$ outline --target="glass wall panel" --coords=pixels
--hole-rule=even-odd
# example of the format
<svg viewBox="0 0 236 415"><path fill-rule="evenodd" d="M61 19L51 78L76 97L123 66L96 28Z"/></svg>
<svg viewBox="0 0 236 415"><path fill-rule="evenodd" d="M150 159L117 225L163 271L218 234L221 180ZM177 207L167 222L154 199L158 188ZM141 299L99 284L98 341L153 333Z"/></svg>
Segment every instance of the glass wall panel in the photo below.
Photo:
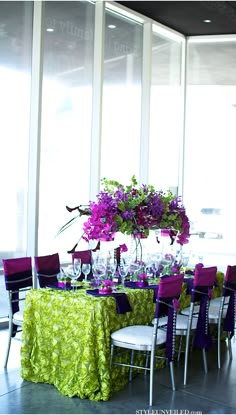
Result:
<svg viewBox="0 0 236 415"><path fill-rule="evenodd" d="M30 107L31 62L33 2L0 2L0 109L1 116L0 131L0 150L1 158L0 169L2 201L0 207L0 259L21 256L26 254L27 198L28 184L27 180L28 174L29 115ZM7 315L8 309L7 297L5 293L5 286L3 277L1 275L0 284L1 297L0 304L0 317Z"/></svg>
<svg viewBox="0 0 236 415"><path fill-rule="evenodd" d="M125 184L129 183L132 175L139 176L140 127L141 123L141 103L142 61L142 44L143 28L140 24L125 17L106 10L105 23L104 80L103 93L102 131L101 148L101 177L105 177L116 180Z"/></svg>
<svg viewBox="0 0 236 415"><path fill-rule="evenodd" d="M150 129L149 174L149 182L159 188L166 190L170 188L176 191L178 186L180 139L182 135L183 117L183 111L181 89L181 58L182 48L181 43L167 38L153 32L152 43L152 73L151 96Z"/></svg>
<svg viewBox="0 0 236 415"><path fill-rule="evenodd" d="M236 231L235 213L234 209L236 200L235 187L235 149L236 132L235 127L236 105L236 42L226 42L222 42L189 43L187 102L187 114L184 172L184 196L185 204L191 216L192 222L192 234L189 247L193 253L198 254L203 263L217 265L223 268L228 264L235 265L236 249L235 245Z"/></svg>
<svg viewBox="0 0 236 415"><path fill-rule="evenodd" d="M73 217L66 210L66 205L73 207L79 204L88 203L89 197L90 151L92 89L94 30L94 4L83 1L48 1L45 5L45 35L43 85L41 145L39 215L39 244L38 249L39 255L52 252L59 251L61 260L67 258L66 251L72 248L81 233L80 225L71 228L71 232L66 232L56 239L55 236L60 227Z"/></svg>

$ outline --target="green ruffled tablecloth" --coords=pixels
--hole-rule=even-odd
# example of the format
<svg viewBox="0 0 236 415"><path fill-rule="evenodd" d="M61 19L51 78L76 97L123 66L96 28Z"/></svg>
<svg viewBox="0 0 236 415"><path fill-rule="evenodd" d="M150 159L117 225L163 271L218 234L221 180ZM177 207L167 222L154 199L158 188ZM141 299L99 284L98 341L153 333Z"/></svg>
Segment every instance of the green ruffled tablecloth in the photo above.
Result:
<svg viewBox="0 0 236 415"><path fill-rule="evenodd" d="M24 313L24 321L22 337L21 358L21 374L22 378L29 381L54 384L61 393L70 397L78 396L82 399L88 398L92 400L108 400L113 392L122 388L129 378L124 373L128 368L113 367L110 375L110 333L120 328L135 324L151 324L154 309L153 296L153 290L125 289L133 312L117 315L115 299L111 297L94 297L87 294L85 290L78 290L74 293L69 291L46 289L33 289L27 295Z"/></svg>
<svg viewBox="0 0 236 415"><path fill-rule="evenodd" d="M22 336L21 357L21 377L28 381L52 384L64 395L71 397L76 396L82 399L101 400L108 400L114 392L120 390L128 381L127 367L113 366L111 372L109 367L110 361L110 333L126 325L143 324L150 324L153 318L154 309L153 296L153 289L125 289L132 311L124 314L117 314L115 299L111 297L96 297L88 295L83 288L75 292L49 289L32 289L27 295L24 313L24 320ZM186 283L181 298L181 308L189 304L189 296L185 296ZM219 286L215 295L219 295L223 280L223 274L218 273Z"/></svg>

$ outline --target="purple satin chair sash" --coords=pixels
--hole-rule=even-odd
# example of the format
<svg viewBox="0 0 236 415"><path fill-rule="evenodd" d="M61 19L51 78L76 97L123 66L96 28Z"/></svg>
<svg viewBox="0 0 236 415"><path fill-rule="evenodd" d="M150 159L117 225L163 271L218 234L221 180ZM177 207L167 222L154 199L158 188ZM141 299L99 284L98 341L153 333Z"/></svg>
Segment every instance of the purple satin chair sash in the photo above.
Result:
<svg viewBox="0 0 236 415"><path fill-rule="evenodd" d="M8 275L9 274L5 274L5 281L6 289L9 290L19 290L20 288L24 288L28 286L32 285L32 271L30 270L25 270L27 271L18 272L14 274Z"/></svg>
<svg viewBox="0 0 236 415"><path fill-rule="evenodd" d="M229 302L225 318L224 320L223 329L231 333L230 335L231 339L234 336L235 316L234 310L235 306L236 298L235 300L236 290L236 283L232 283L227 281L226 280L223 289L223 296L229 296Z"/></svg>
<svg viewBox="0 0 236 415"><path fill-rule="evenodd" d="M187 285L187 291L186 289L187 294L191 294L191 301L200 301L200 307L197 324L195 335L193 343L193 347L201 349L205 348L207 351L211 347L212 343L212 339L210 331L210 326L206 323L208 302L210 294L211 294L210 289L206 286L202 286L194 287L194 279L184 277L184 281ZM195 287L196 291L193 289Z"/></svg>
<svg viewBox="0 0 236 415"><path fill-rule="evenodd" d="M44 274L38 273L37 272L37 277L39 282L40 288L44 288L45 287L49 285L47 284L55 285L53 284L57 285L57 277L58 271L56 274L55 272L53 273L50 271L49 271Z"/></svg>
<svg viewBox="0 0 236 415"><path fill-rule="evenodd" d="M138 289L152 289L154 293L153 297L153 301L154 303L156 302L158 290L159 286L157 285L150 285L139 287L141 286L137 286L136 282L132 281L126 281L125 283L125 287L129 288Z"/></svg>
<svg viewBox="0 0 236 415"><path fill-rule="evenodd" d="M193 347L196 348L201 349L205 348L207 351L212 345L212 338L211 336L209 323L207 323L207 318L206 320L207 312L207 308L209 304L209 300L208 293L207 293L201 297L200 304L200 308L198 318L197 325L193 342Z"/></svg>
<svg viewBox="0 0 236 415"><path fill-rule="evenodd" d="M116 310L118 314L124 314L127 312L133 311L132 310L132 309L127 296L125 293L118 293L100 294L97 289L93 290L87 290L86 292L91 295L99 297L100 296L111 296L115 298L116 302Z"/></svg>
<svg viewBox="0 0 236 415"><path fill-rule="evenodd" d="M176 324L176 310L174 306L173 305L173 299L171 298L165 298L160 301L162 302L157 302L157 305L155 313L155 317L159 318L164 316L168 316L167 325L167 330L166 347L165 352L166 358L170 361L174 360L175 350L175 342L176 338L174 334L175 331L174 328Z"/></svg>
<svg viewBox="0 0 236 415"><path fill-rule="evenodd" d="M234 335L234 304L235 300L234 296L235 296L234 292L231 292L228 306L226 315L224 320L223 329L226 331L231 332L230 337L232 338Z"/></svg>
<svg viewBox="0 0 236 415"><path fill-rule="evenodd" d="M22 288L32 287L33 283L32 274L32 270L31 257L25 257L21 258L17 258L2 260L3 265L5 282L6 290L12 291L11 305L13 314L19 311L19 295L17 291ZM17 326L13 325L13 338L17 330Z"/></svg>
<svg viewBox="0 0 236 415"><path fill-rule="evenodd" d="M159 285L157 302L156 303L155 318L159 318L163 316L168 316L167 328L166 351L165 349L166 357L169 361L173 360L175 353L175 333L177 310L179 307L179 299L181 292L184 275L180 274L178 275L170 275L169 278L161 279Z"/></svg>
<svg viewBox="0 0 236 415"><path fill-rule="evenodd" d="M6 289L9 290L16 291L22 288L29 287L27 286L32 286L32 271L25 271L23 272L11 275L5 275L5 279ZM19 311L19 305L18 301L17 301L19 297L18 292L13 292L12 295L12 310L13 314Z"/></svg>

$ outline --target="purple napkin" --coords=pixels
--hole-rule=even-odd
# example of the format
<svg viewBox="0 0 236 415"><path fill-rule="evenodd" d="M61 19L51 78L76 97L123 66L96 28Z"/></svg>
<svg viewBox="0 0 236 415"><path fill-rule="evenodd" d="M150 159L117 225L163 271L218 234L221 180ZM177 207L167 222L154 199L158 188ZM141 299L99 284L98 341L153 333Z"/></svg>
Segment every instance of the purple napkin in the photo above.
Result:
<svg viewBox="0 0 236 415"><path fill-rule="evenodd" d="M97 289L93 290L86 290L87 294L95 296L111 296L115 298L116 302L116 309L118 314L124 314L127 312L133 311L132 310L126 294L124 293L118 293L100 294Z"/></svg>
<svg viewBox="0 0 236 415"><path fill-rule="evenodd" d="M75 288L76 290L79 289L83 288L83 286L76 286L72 288L71 286L61 287L60 287L56 284L47 284L46 287L48 288L52 288L52 289L68 291L73 290Z"/></svg>
<svg viewBox="0 0 236 415"><path fill-rule="evenodd" d="M146 286L143 286L141 287L136 284L136 282L130 281L126 281L125 283L125 287L129 288L138 289L153 289L154 293L153 300L154 304L156 301L158 289L158 285L150 285L150 284Z"/></svg>

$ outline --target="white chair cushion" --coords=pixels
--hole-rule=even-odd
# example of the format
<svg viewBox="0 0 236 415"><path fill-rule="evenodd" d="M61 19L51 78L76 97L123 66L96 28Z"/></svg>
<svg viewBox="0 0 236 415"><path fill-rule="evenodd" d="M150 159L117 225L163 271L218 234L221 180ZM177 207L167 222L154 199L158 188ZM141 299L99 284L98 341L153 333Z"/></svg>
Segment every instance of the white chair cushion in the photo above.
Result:
<svg viewBox="0 0 236 415"><path fill-rule="evenodd" d="M186 308L182 310L181 309L181 314L185 315L189 315L190 311L190 307L188 307ZM194 305L194 313L198 313L199 311L200 306L198 305Z"/></svg>
<svg viewBox="0 0 236 415"><path fill-rule="evenodd" d="M151 346L152 342L153 331L153 327L147 326L138 325L134 326L131 326L125 327L112 333L110 338L114 341L123 342L123 343L127 343L128 348L128 344L141 345L145 346L143 345ZM164 344L166 341L166 332L159 330L158 332L156 345Z"/></svg>
<svg viewBox="0 0 236 415"><path fill-rule="evenodd" d="M222 297L216 297L218 298L211 299L210 303L210 307L211 305L214 306L212 305L218 306L216 305L220 306L221 301ZM229 300L229 297L226 297L225 299L225 303L228 304Z"/></svg>
<svg viewBox="0 0 236 415"><path fill-rule="evenodd" d="M20 327L23 323L23 311L19 311L15 313L14 312L13 319L13 323L17 325L20 325Z"/></svg>
<svg viewBox="0 0 236 415"><path fill-rule="evenodd" d="M177 316L176 325L176 331L181 330L187 330L188 322L188 316L187 314L185 315L178 314ZM158 324L159 327L165 326L167 323L168 319L167 317L163 317L159 319ZM193 317L192 322L192 329L195 330L197 325L197 318L195 317ZM152 324L154 324L154 320L153 319ZM179 335L179 333L175 333L178 335Z"/></svg>
<svg viewBox="0 0 236 415"><path fill-rule="evenodd" d="M209 312L209 320L211 324L211 320L218 320L219 315L220 303L219 305L211 304L210 303ZM225 318L226 316L227 311L227 307L224 307L223 312L222 318Z"/></svg>
<svg viewBox="0 0 236 415"><path fill-rule="evenodd" d="M188 326L188 317L187 315L183 315L179 314L177 315L176 326L176 334L179 335L178 331L186 331ZM194 330L195 330L197 326L197 322L198 318L193 316L192 321L191 329Z"/></svg>

